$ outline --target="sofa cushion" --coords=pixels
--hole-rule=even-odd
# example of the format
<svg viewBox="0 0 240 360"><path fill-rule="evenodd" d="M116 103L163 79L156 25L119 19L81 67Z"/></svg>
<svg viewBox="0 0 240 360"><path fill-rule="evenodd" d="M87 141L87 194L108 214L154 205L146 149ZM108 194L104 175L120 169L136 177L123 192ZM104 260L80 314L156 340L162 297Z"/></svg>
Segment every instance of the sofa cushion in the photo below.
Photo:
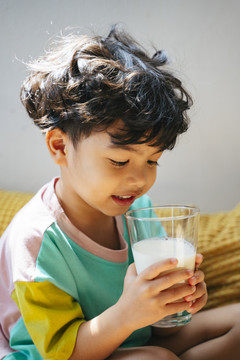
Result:
<svg viewBox="0 0 240 360"><path fill-rule="evenodd" d="M204 255L204 261L201 267L205 274L205 278L208 288L209 299L205 308L210 308L232 303L240 302L240 203L235 208L227 212L221 212L213 214L205 214L201 215L200 220L198 243L198 251Z"/></svg>
<svg viewBox="0 0 240 360"><path fill-rule="evenodd" d="M14 216L33 196L34 195L29 193L13 192L1 190L0 191L0 236L1 236L3 232Z"/></svg>

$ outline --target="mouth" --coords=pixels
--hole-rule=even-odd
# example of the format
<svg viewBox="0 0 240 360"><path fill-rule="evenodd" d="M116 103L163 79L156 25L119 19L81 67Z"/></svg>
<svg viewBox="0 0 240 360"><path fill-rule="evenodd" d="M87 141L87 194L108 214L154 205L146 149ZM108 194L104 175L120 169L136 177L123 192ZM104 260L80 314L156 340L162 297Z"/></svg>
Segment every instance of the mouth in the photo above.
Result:
<svg viewBox="0 0 240 360"><path fill-rule="evenodd" d="M136 197L136 195L121 195L123 196L117 195L113 195L111 196L115 203L119 204L117 205L126 206L130 206L134 201Z"/></svg>

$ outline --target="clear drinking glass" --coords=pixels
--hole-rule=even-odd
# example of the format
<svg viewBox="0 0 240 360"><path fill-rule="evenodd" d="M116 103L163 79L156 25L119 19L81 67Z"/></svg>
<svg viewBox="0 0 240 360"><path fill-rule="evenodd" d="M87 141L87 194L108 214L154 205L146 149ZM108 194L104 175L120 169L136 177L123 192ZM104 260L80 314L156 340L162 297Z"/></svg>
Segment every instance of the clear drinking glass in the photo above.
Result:
<svg viewBox="0 0 240 360"><path fill-rule="evenodd" d="M168 206L158 206L128 211L125 216L128 228L133 255L138 274L146 268L155 263L161 260L174 257L178 259L177 267L195 269L195 258L197 247L199 213L199 209L193 206L173 205ZM159 327L172 327L186 325L191 319L192 315L186 311L164 317L152 326Z"/></svg>

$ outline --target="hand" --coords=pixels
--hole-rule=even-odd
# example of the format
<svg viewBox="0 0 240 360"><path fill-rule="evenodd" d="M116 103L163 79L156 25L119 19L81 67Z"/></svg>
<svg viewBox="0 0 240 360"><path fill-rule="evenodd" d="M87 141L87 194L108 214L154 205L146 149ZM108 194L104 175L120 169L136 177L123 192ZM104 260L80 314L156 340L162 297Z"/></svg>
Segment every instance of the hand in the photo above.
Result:
<svg viewBox="0 0 240 360"><path fill-rule="evenodd" d="M205 282L204 281L204 273L198 269L201 264L203 260L203 256L201 254L197 254L196 257L196 270L194 273L193 277L192 277L188 279L188 283L191 285L195 285L196 286L196 290L194 294L186 296L184 299L187 301L193 302L192 303L191 307L187 311L193 314L199 311L207 302L208 295L207 294L207 287Z"/></svg>
<svg viewBox="0 0 240 360"><path fill-rule="evenodd" d="M121 313L125 323L132 331L151 324L159 320L168 315L190 309L191 303L187 302L184 298L192 294L196 291L195 285L189 284L186 280L190 279L194 274L193 270L185 269L176 269L177 259L168 259L154 264L146 269L137 276L135 264L131 264L128 269L127 273L125 277L123 293L116 305ZM175 283L179 285L174 287Z"/></svg>

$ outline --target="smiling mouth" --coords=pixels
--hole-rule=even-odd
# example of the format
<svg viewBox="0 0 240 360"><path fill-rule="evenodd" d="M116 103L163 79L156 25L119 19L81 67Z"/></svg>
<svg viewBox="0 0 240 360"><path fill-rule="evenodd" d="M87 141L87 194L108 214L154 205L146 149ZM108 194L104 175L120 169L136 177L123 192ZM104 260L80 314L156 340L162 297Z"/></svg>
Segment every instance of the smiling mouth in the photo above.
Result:
<svg viewBox="0 0 240 360"><path fill-rule="evenodd" d="M129 196L131 195L127 196L119 196L115 195L113 196L119 199L129 199L135 197L133 196Z"/></svg>
<svg viewBox="0 0 240 360"><path fill-rule="evenodd" d="M136 197L137 196L129 195L120 196L118 195L112 195L112 199L115 200L113 201L119 205L126 206L130 206L134 201Z"/></svg>

